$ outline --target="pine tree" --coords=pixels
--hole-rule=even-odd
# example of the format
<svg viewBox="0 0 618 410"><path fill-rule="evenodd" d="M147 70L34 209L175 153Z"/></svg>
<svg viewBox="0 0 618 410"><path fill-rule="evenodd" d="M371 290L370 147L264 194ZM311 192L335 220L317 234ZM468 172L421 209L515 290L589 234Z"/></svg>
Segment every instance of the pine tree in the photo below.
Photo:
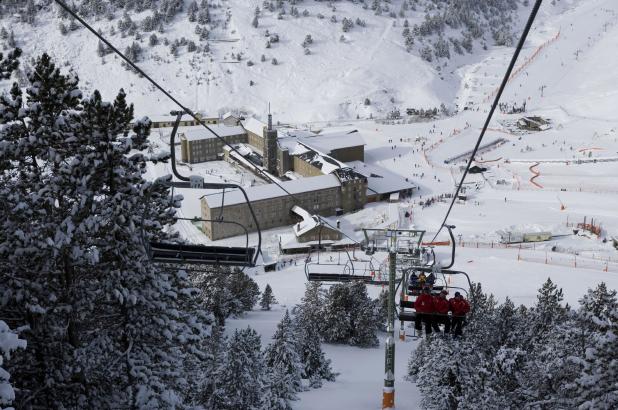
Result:
<svg viewBox="0 0 618 410"><path fill-rule="evenodd" d="M380 326L381 319L378 314L378 310L376 304L368 295L366 285L360 281L355 281L350 286L350 294L355 296L352 303L351 324L353 331L349 343L354 346L365 347L377 347L379 343L376 333Z"/></svg>
<svg viewBox="0 0 618 410"><path fill-rule="evenodd" d="M4 321L0 320L0 406L10 406L15 398L15 393L10 383L10 374L3 369L4 360L10 359L10 356L13 351L26 348L26 343L24 339L19 339L18 335L12 332Z"/></svg>
<svg viewBox="0 0 618 410"><path fill-rule="evenodd" d="M310 386L316 388L320 387L323 380L334 381L337 374L332 371L329 358L327 359L321 348L320 323L321 323L321 307L323 299L323 293L320 282L309 282L306 287L305 294L300 304L297 308L297 314L295 318L295 328L298 350L303 367L302 377L309 380Z"/></svg>
<svg viewBox="0 0 618 410"><path fill-rule="evenodd" d="M336 284L330 287L326 294L323 306L321 333L324 339L328 343L347 343L353 330L350 312L353 299L349 293L349 289L347 285L341 284Z"/></svg>
<svg viewBox="0 0 618 410"><path fill-rule="evenodd" d="M294 327L288 311L287 310L282 320L278 323L277 328L271 342L267 347L265 351L265 362L272 370L275 376L280 375L275 390L280 392L279 397L288 400L296 400L295 392L302 391L302 384L301 380L303 367L297 349L296 339L294 331Z"/></svg>
<svg viewBox="0 0 618 410"><path fill-rule="evenodd" d="M618 367L616 359L616 352L618 348L618 302L616 298L616 291L608 291L605 284L601 283L594 291L589 290L587 294L581 301L581 307L579 313L592 333L586 340L587 344L583 355L578 363L582 365L582 369L575 382L577 388L575 405L582 409L610 409L618 407L618 387L615 382L618 378Z"/></svg>
<svg viewBox="0 0 618 410"><path fill-rule="evenodd" d="M0 133L0 154L0 212L7 216L0 230L0 261L0 276L11 278L0 281L1 307L11 318L10 327L27 329L23 334L29 347L14 357L8 366L17 383L17 408L23 405L50 408L168 407L172 401L184 402L187 387L198 375L186 370L197 368L201 360L200 345L207 336L209 320L205 311L196 308L196 296L182 271L164 271L149 263L143 244L152 238L167 239L162 227L174 222L174 208L180 204L169 199L169 189L163 185L150 183L141 178L146 166L145 157L135 151L144 149L150 126L148 120L138 120L131 130L133 107L128 105L122 90L111 104L103 101L97 90L91 97L82 99L76 75L62 75L46 54L36 61L33 72L28 74L27 102L23 104L22 92L17 85L0 99L0 124L12 123Z"/></svg>
<svg viewBox="0 0 618 410"><path fill-rule="evenodd" d="M217 386L209 401L209 408L215 410L262 409L262 397L264 393L264 386L267 382L267 375L261 350L260 336L253 329L249 328L235 331L227 346L225 364L213 375L213 379L217 380Z"/></svg>
<svg viewBox="0 0 618 410"><path fill-rule="evenodd" d="M272 289L269 284L267 284L262 295L260 302L260 307L261 305L262 310L270 310L271 306L269 305L274 304L278 303L277 302L273 294Z"/></svg>
<svg viewBox="0 0 618 410"><path fill-rule="evenodd" d="M0 80L6 80L10 78L12 73L19 68L19 59L22 53L21 49L16 48L5 57L0 51Z"/></svg>
<svg viewBox="0 0 618 410"><path fill-rule="evenodd" d="M233 298L239 302L236 306L240 309L232 310L231 314L241 314L246 311L251 311L257 302L260 294L259 287L255 281L244 272L238 272L228 276L229 285Z"/></svg>
<svg viewBox="0 0 618 410"><path fill-rule="evenodd" d="M211 402L218 399L214 393L219 389L219 381L216 376L225 370L227 359L226 350L228 346L228 341L223 333L224 329L216 324L212 326L211 334L205 346L206 358L202 364L203 368L195 370L202 375L198 382L198 386L195 390L195 396L192 402L198 403L208 408L212 408Z"/></svg>

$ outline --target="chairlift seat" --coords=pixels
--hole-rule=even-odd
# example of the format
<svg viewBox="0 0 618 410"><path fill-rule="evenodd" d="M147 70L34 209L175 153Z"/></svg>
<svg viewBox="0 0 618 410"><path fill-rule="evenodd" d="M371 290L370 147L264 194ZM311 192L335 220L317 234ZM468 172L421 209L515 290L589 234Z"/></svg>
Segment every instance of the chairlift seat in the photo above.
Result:
<svg viewBox="0 0 618 410"><path fill-rule="evenodd" d="M410 301L400 300L400 307L403 308L408 308L413 309L414 307L414 301Z"/></svg>
<svg viewBox="0 0 618 410"><path fill-rule="evenodd" d="M255 248L249 247L238 247L210 246L187 244L150 242L151 260L155 263L168 263L206 265L249 266L253 266L253 257L255 254Z"/></svg>
<svg viewBox="0 0 618 410"><path fill-rule="evenodd" d="M401 311L399 314L399 320L403 322L411 322L415 321L416 317L416 313L414 312L405 312Z"/></svg>
<svg viewBox="0 0 618 410"><path fill-rule="evenodd" d="M344 274L322 273L308 273L308 281L333 282L345 282L357 280L363 281L367 283L369 282L373 282L373 278L368 275L354 275Z"/></svg>

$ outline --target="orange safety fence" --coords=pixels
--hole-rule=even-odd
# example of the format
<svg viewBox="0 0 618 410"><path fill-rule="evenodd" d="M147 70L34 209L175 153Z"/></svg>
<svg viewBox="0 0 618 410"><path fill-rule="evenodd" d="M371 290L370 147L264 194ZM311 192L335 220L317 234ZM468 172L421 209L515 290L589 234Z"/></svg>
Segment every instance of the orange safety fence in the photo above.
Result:
<svg viewBox="0 0 618 410"><path fill-rule="evenodd" d="M538 47L537 48L532 55L527 58L519 67L512 72L511 76L507 79L507 84L511 81L517 76L538 57L542 50L549 45L557 40L560 36L560 31L558 31L556 35ZM488 102L497 94L500 87L496 87L496 89L489 94L483 102Z"/></svg>

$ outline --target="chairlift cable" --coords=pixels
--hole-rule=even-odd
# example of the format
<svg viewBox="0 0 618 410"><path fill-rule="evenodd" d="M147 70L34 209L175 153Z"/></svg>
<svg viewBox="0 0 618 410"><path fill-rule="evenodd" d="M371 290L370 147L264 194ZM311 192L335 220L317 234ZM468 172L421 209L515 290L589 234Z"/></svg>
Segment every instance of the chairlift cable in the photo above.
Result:
<svg viewBox="0 0 618 410"><path fill-rule="evenodd" d="M439 228L431 242L433 242L444 227L460 191L473 161L485 134L503 92L511 75L512 71L525 42L542 2L542 0L536 0L523 32L516 47L511 60L495 98L474 148L471 154L461 179L452 198L451 202L443 220Z"/></svg>
<svg viewBox="0 0 618 410"><path fill-rule="evenodd" d="M192 111L175 98L171 93L167 91L147 74L138 65L133 62L112 44L101 34L85 21L62 0L55 0L53 1L61 7L101 41L135 70L139 74L147 80L175 104L198 123L209 131L219 140L237 154L242 156L238 149L233 146L213 130ZM289 196L298 204L300 202L296 196L282 186L276 181L272 179L262 170L256 167L255 170L264 177L269 180ZM348 236L345 232L341 231L344 236L357 244L361 244L357 240ZM323 222L332 229L337 229L327 221ZM248 204L251 209L250 202Z"/></svg>
<svg viewBox="0 0 618 410"><path fill-rule="evenodd" d="M111 50L120 57L138 73L142 76L193 119L198 123L209 131L226 146L235 153L242 156L238 149L233 146L217 133L213 130L192 111L175 98L171 93L167 91L146 73L139 66L134 63L106 39L103 35L99 33L90 25L84 20L62 0L54 0L56 3L107 46ZM294 200L298 205L299 199L276 181L271 179L263 170L255 167L256 172L260 174L279 188ZM344 236L357 244L361 243L349 236L344 232L340 231ZM337 229L327 221L323 222L332 229ZM251 210L251 205L249 201L248 205ZM171 151L174 148L170 147Z"/></svg>

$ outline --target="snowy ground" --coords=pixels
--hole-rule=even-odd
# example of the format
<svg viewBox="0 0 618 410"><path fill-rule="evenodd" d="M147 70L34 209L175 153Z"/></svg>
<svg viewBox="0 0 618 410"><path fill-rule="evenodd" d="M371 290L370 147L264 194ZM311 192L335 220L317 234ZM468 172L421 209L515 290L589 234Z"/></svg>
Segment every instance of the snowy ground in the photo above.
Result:
<svg viewBox="0 0 618 410"><path fill-rule="evenodd" d="M517 250L504 250L489 252L485 249L463 249L459 248L455 268L467 271L474 281L481 282L485 291L493 293L501 302L508 296L517 304L532 305L536 299L536 291L548 277L564 289L565 301L575 307L585 288L604 280L610 288L618 288L618 273L584 269L571 269L558 266L545 265L542 261L537 262L517 261ZM333 363L334 370L341 373L335 383L325 383L323 388L300 393L300 401L294 403L294 409L362 409L373 410L380 409L384 360L384 334L380 334L381 344L380 348L364 349L338 345L324 345L324 350ZM252 326L262 335L262 343L267 344L286 308L291 309L293 305L299 303L304 291L306 281L302 264L297 264L274 272L262 273L254 277L262 290L269 283L280 305L275 305L272 311L267 312L256 310L247 314L243 318L229 320L229 328ZM396 341L396 409L420 409L420 393L413 383L404 380L408 359L417 342L409 338L406 342ZM376 297L381 287L370 287L370 296ZM460 279L452 278L451 286L463 285ZM410 335L413 329L407 328Z"/></svg>

